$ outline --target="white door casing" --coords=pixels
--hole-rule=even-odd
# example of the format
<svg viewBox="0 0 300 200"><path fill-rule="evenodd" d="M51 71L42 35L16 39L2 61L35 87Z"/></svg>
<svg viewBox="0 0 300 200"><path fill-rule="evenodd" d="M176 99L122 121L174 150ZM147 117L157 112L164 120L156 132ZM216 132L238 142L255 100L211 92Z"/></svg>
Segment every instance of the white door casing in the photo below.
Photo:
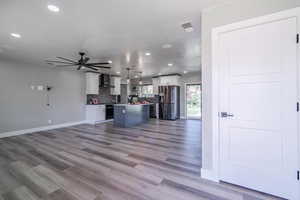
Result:
<svg viewBox="0 0 300 200"><path fill-rule="evenodd" d="M299 199L299 183L297 179L297 170L299 170L298 129L298 114L296 110L296 103L299 99L298 74L298 44L296 44L296 36L298 31L299 15L299 8L214 29L213 34L213 71L214 97L218 98L213 100L214 122L213 140L214 146L214 167L216 179L290 199ZM234 115L234 117L220 118L220 112L227 112Z"/></svg>

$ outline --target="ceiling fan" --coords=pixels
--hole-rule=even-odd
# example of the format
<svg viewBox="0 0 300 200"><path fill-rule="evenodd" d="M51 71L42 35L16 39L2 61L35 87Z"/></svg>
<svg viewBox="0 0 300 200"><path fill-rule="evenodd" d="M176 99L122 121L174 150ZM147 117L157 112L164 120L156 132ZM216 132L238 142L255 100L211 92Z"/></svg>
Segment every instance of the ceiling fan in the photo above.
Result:
<svg viewBox="0 0 300 200"><path fill-rule="evenodd" d="M91 69L95 71L98 71L99 68L109 69L112 67L108 66L104 66L112 63L107 62L97 63L89 63L87 62L91 59L90 58L85 56L87 55L83 52L79 52L80 58L78 61L75 61L67 58L61 57L56 57L60 60L46 60L46 63L51 65L55 65L57 67L65 67L76 66L78 71L79 69L86 68Z"/></svg>

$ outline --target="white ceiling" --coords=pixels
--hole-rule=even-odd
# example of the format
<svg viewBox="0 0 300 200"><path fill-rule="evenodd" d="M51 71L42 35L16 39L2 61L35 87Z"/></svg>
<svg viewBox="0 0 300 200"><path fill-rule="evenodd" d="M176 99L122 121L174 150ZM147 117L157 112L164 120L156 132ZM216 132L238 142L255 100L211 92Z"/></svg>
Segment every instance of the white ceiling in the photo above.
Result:
<svg viewBox="0 0 300 200"><path fill-rule="evenodd" d="M133 65L143 72L143 76L148 76L176 72L181 74L184 70L191 71L200 71L200 37L201 9L213 6L222 0L95 0L0 0L0 58L4 58L47 66L43 60L48 59L54 59L57 55L73 59L78 59L77 52L81 50L87 52L89 56L95 60L103 61L112 60L113 72L121 71L125 74L125 68ZM196 30L191 33L184 32L180 25L186 22L191 22ZM56 5L61 9L59 13L50 12L47 8L48 3ZM19 33L23 37L19 39L11 37L9 33ZM174 47L168 49L162 49L163 44L170 44ZM146 56L144 52L151 52L151 56ZM168 63L174 63L171 68Z"/></svg>

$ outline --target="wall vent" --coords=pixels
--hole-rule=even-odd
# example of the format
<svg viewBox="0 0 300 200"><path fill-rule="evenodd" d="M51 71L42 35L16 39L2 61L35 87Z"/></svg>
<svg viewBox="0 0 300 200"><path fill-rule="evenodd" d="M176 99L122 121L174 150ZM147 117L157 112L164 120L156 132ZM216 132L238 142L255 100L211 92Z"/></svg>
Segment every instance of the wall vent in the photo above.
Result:
<svg viewBox="0 0 300 200"><path fill-rule="evenodd" d="M182 24L182 26L185 32L190 32L194 31L194 29L191 22L187 22L187 23Z"/></svg>

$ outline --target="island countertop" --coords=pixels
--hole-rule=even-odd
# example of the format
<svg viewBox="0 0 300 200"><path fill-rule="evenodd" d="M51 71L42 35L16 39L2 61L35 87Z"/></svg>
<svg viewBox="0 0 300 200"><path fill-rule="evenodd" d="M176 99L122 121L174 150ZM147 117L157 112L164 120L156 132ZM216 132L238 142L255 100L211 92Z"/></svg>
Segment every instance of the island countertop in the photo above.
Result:
<svg viewBox="0 0 300 200"><path fill-rule="evenodd" d="M154 103L150 103L146 104L114 104L114 106L142 106L151 105Z"/></svg>

